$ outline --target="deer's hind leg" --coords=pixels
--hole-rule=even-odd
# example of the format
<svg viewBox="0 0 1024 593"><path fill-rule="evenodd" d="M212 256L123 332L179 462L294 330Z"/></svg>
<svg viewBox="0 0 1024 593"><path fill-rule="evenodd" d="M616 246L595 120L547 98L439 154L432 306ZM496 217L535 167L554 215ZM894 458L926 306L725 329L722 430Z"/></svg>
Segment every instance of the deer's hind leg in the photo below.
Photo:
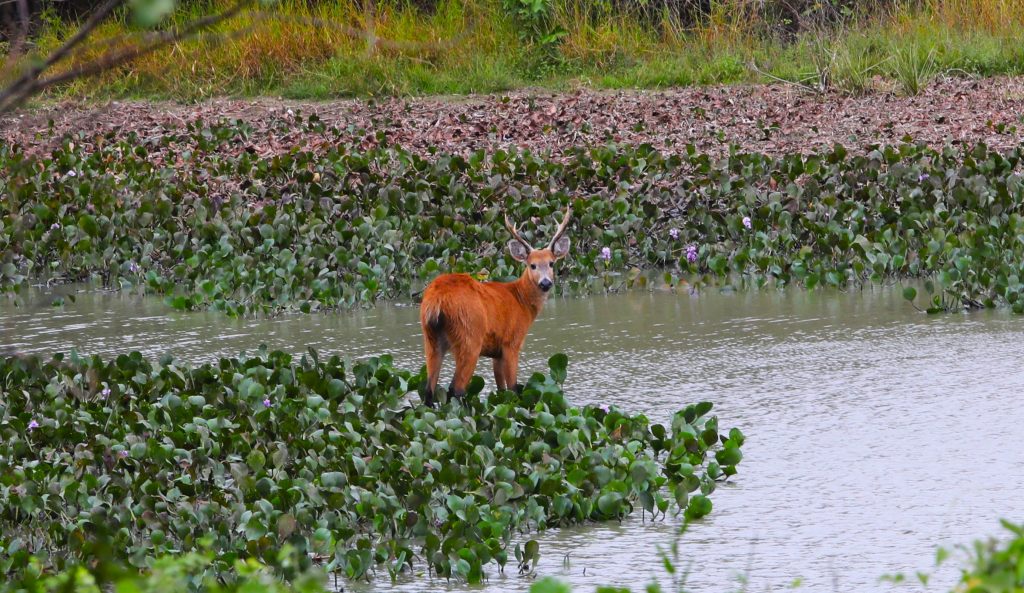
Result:
<svg viewBox="0 0 1024 593"><path fill-rule="evenodd" d="M444 357L449 348L448 339L443 330L438 331L427 327L424 331L424 341L427 375L427 384L424 402L427 406L433 406L437 386Z"/></svg>

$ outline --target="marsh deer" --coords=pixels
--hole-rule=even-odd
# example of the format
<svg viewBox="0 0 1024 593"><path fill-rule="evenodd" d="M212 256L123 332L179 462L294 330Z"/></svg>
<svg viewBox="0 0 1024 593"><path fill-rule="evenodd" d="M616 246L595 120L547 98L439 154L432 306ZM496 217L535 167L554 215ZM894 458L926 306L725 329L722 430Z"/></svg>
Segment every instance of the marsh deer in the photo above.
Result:
<svg viewBox="0 0 1024 593"><path fill-rule="evenodd" d="M513 238L507 245L513 258L526 264L523 274L514 282L478 282L467 274L446 274L438 277L425 289L420 310L420 319L424 337L428 382L425 404L432 405L444 356L450 350L455 358L455 372L450 387L450 394L463 398L480 356L492 357L496 386L500 390L517 388L518 358L528 330L542 309L555 278L554 262L568 254L569 238L564 236L571 214L571 207L567 212L547 247L536 250L521 237L506 215L505 224Z"/></svg>

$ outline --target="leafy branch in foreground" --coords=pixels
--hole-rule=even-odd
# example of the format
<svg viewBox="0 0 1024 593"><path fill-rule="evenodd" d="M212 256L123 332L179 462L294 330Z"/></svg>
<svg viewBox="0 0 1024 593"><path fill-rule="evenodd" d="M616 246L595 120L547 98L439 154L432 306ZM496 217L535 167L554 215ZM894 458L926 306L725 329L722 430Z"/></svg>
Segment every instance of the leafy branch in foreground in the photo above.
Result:
<svg viewBox="0 0 1024 593"><path fill-rule="evenodd" d="M50 87L117 67L131 60L199 33L235 16L244 8L253 4L256 0L239 0L221 12L199 18L179 28L158 32L146 37L142 43L112 50L91 61L73 67L61 73L50 76L44 76L48 71L67 58L122 4L125 0L106 0L83 24L76 32L59 47L40 60L30 60L23 73L0 92L0 113L8 112L20 106L32 96ZM153 2L145 2L139 11L154 11ZM21 32L22 39L28 36L28 22ZM16 56L8 56L16 61Z"/></svg>
<svg viewBox="0 0 1024 593"><path fill-rule="evenodd" d="M467 28L455 39L428 42L396 41L379 37L375 32L373 2L365 2L364 29L320 18L305 17L250 10L261 4L270 4L275 0L236 0L226 8L167 29L154 31L135 37L126 33L103 42L107 49L97 57L88 57L83 44L95 34L96 30L126 4L125 0L107 0L90 14L80 27L58 47L44 56L26 56L22 53L28 41L30 25L26 0L17 0L24 16L20 30L16 31L6 57L4 69L0 69L0 82L9 81L0 91L0 114L17 109L32 97L50 88L117 68L136 59L201 34L211 34L220 39L243 36L253 31L257 24L274 20L296 20L308 25L327 28L353 38L366 39L368 54L383 48L404 52L436 52L451 48L468 34L472 27ZM138 0L128 3L141 25L152 26L158 24L175 9L176 0ZM253 24L225 33L212 33L222 24L233 19L248 9ZM68 64L62 71L52 73L57 67Z"/></svg>

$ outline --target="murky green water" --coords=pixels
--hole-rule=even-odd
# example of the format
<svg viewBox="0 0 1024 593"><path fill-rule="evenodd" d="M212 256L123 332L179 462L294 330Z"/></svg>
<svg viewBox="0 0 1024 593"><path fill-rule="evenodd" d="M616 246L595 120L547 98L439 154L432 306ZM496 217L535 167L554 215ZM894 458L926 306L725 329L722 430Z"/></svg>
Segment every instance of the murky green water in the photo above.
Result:
<svg viewBox="0 0 1024 593"><path fill-rule="evenodd" d="M661 420L688 401L713 400L725 426L740 426L749 437L737 480L714 495L715 512L681 540L690 591L740 590L738 576L745 575L750 592L783 589L799 577L807 591L874 591L888 588L877 580L885 572L930 569L936 545L962 543L999 532L998 518L1024 519L1024 456L1020 445L1024 432L1020 395L1024 390L1024 319L1001 312L929 317L914 312L893 288L846 294L798 291L700 295L638 294L551 302L532 330L523 355L523 373L544 369L548 355L562 350L571 356L567 392L580 403L612 403ZM389 306L348 314L281 317L273 320L231 320L220 315L171 313L161 301L92 293L61 309L51 308L49 296L21 308L0 301L0 351L114 353L135 349L154 357L167 353L196 363L260 345L301 352L308 346L358 357L391 352L399 366L418 368L423 362L415 307ZM676 522L643 523L639 514L625 522L554 531L542 535L539 574L560 576L587 593L600 583L640 587L663 572L655 550L672 542ZM390 585L385 576L371 584L345 584L346 590L462 590L471 588L421 577ZM485 591L526 591L531 581L514 574L493 575ZM940 571L933 588L942 591L957 577L952 565ZM477 369L491 384L489 363Z"/></svg>

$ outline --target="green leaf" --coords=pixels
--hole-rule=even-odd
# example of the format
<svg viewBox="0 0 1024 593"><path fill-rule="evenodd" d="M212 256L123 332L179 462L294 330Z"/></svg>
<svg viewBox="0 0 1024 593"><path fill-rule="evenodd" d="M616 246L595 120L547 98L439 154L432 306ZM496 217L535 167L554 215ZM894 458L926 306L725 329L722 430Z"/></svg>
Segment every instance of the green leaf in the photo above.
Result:
<svg viewBox="0 0 1024 593"><path fill-rule="evenodd" d="M327 472L322 474L320 482L322 486L329 488L339 488L347 484L347 476L341 472Z"/></svg>
<svg viewBox="0 0 1024 593"><path fill-rule="evenodd" d="M607 517L611 517L618 516L623 494L616 492L608 492L599 496L597 504L598 508L603 515Z"/></svg>
<svg viewBox="0 0 1024 593"><path fill-rule="evenodd" d="M729 466L738 464L742 458L742 454L739 448L733 447L729 447L718 451L715 454L716 461L723 466Z"/></svg>
<svg viewBox="0 0 1024 593"><path fill-rule="evenodd" d="M549 358L548 362L552 378L558 384L563 384L567 375L568 356L563 353L558 353Z"/></svg>
<svg viewBox="0 0 1024 593"><path fill-rule="evenodd" d="M130 448L130 456L135 459L141 459L145 457L147 453L147 447L145 443L133 443Z"/></svg>
<svg viewBox="0 0 1024 593"><path fill-rule="evenodd" d="M328 391L328 395L332 400L340 398L345 393L346 387L345 383L341 380L336 378L329 381L327 391Z"/></svg>
<svg viewBox="0 0 1024 593"><path fill-rule="evenodd" d="M266 391L264 386L259 383L253 382L248 385L246 397L251 400L258 401L262 400L264 396Z"/></svg>
<svg viewBox="0 0 1024 593"><path fill-rule="evenodd" d="M699 519L709 514L712 510L712 504L710 499L703 495L699 494L691 498L685 512L686 519Z"/></svg>
<svg viewBox="0 0 1024 593"><path fill-rule="evenodd" d="M247 465L253 470L257 472L261 471L264 467L266 462L266 457L261 451L253 449L246 458Z"/></svg>
<svg viewBox="0 0 1024 593"><path fill-rule="evenodd" d="M536 561L539 557L540 544L537 540L532 539L527 541L524 548L524 559Z"/></svg>
<svg viewBox="0 0 1024 593"><path fill-rule="evenodd" d="M142 27L151 27L155 26L172 13L175 7L175 0L130 0L129 4L133 10L133 15L137 24Z"/></svg>
<svg viewBox="0 0 1024 593"><path fill-rule="evenodd" d="M79 227L83 232L92 237L98 236L99 232L99 228L95 217L88 214L84 214L79 217L78 224Z"/></svg>
<svg viewBox="0 0 1024 593"><path fill-rule="evenodd" d="M537 581L536 581L530 586L529 593L572 593L571 589L568 584L562 582L552 577L544 577Z"/></svg>

